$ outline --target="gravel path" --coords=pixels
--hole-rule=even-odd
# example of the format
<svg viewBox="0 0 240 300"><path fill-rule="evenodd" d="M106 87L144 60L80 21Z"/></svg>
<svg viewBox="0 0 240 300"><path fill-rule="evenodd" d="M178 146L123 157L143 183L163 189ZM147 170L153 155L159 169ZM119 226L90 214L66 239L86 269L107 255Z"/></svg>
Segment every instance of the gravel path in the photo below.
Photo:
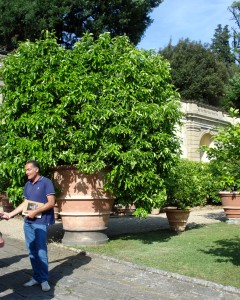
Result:
<svg viewBox="0 0 240 300"><path fill-rule="evenodd" d="M138 218L129 216L117 217L110 217L108 228L105 233L110 237L114 235L128 233L141 232L152 231L161 229L170 228L165 213L161 213L158 215L149 215L147 218L139 220ZM188 222L188 226L195 226L201 224L208 224L213 223L220 222L225 220L224 212L221 207L216 207L209 206L202 208L195 208L191 211ZM0 224L0 230L4 236L5 235L10 236L11 238L24 240L23 229L23 220L22 216L18 216L8 221L2 220ZM63 234L62 224L60 220L55 222L57 223L49 228L49 234L50 238L57 242L61 242ZM2 211L2 207L0 207L0 211Z"/></svg>

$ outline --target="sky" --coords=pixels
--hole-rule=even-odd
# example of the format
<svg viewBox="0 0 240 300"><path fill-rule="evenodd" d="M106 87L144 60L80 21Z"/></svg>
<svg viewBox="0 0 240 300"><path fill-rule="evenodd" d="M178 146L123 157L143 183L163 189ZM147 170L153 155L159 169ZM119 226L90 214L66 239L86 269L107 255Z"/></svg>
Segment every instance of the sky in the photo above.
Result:
<svg viewBox="0 0 240 300"><path fill-rule="evenodd" d="M157 8L153 10L151 17L154 21L145 32L144 36L138 46L138 48L142 48L147 50L152 49L158 50L163 48L168 45L170 38L172 45L176 45L181 38L189 38L190 40L205 43L211 43L211 39L212 39L218 24L221 24L222 26L229 25L229 31L232 27L236 27L232 19L232 15L228 9L235 0L164 0Z"/></svg>

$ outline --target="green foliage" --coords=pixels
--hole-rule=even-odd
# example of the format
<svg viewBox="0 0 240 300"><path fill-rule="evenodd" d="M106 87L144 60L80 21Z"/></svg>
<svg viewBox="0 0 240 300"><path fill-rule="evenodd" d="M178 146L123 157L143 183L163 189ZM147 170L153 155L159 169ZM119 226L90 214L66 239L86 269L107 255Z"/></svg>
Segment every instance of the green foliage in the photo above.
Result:
<svg viewBox="0 0 240 300"><path fill-rule="evenodd" d="M224 61L218 60L210 48L205 45L203 45L199 42L190 41L188 38L184 40L180 40L176 46L169 45L159 52L165 58L170 61L173 83L178 89L183 99L188 100L194 100L206 104L216 106L221 106L225 93L225 86L229 78L229 71Z"/></svg>
<svg viewBox="0 0 240 300"><path fill-rule="evenodd" d="M217 193L219 190L218 182L214 178L211 173L209 168L209 164L200 162L190 161L183 159L181 159L177 165L172 169L172 173L167 182L167 200L165 205L170 206L175 206L181 209L185 209L190 208L196 206L203 206L209 203L216 203L220 202L219 197L217 197Z"/></svg>
<svg viewBox="0 0 240 300"><path fill-rule="evenodd" d="M230 43L229 41L231 36L227 25L223 28L221 24L219 24L215 30L214 36L210 47L213 52L216 56L216 58L217 58L223 61L228 65L234 63L235 59L233 54L231 51Z"/></svg>
<svg viewBox="0 0 240 300"><path fill-rule="evenodd" d="M214 137L214 148L210 148L206 147L207 154L211 162L213 174L219 182L221 186L221 190L232 190L236 188L236 185L239 189L240 185L240 123L233 124L229 124L225 127L217 134ZM235 117L239 115L239 111L231 109L231 116Z"/></svg>
<svg viewBox="0 0 240 300"><path fill-rule="evenodd" d="M233 44L232 55L237 63L237 64L233 65L231 64L232 73L230 77L231 78L229 82L225 88L226 98L223 103L223 108L227 111L232 107L236 109L240 109L240 92L239 76L240 72L239 65L240 59L239 55L240 39L240 25L239 21L240 13L240 1L234 1L230 7L227 9L231 12L233 21L235 22L236 27L232 27L232 32ZM227 32L222 31L222 38L226 37ZM220 40L223 41L223 39Z"/></svg>
<svg viewBox="0 0 240 300"><path fill-rule="evenodd" d="M239 67L238 69L230 80L228 85L226 88L226 99L224 103L226 108L226 109L232 107L236 109L240 109L240 72Z"/></svg>
<svg viewBox="0 0 240 300"><path fill-rule="evenodd" d="M200 177L201 175L201 186L203 198L206 200L206 204L221 204L221 200L218 195L218 194L221 189L221 182L216 174L214 167L211 162L207 163L203 163L203 167Z"/></svg>
<svg viewBox="0 0 240 300"><path fill-rule="evenodd" d="M235 27L232 28L233 32L233 50L235 58L239 65L240 59L239 55L240 37L240 31L239 33L240 25L239 21L240 13L240 1L233 1L232 5L229 7L228 8L232 15L232 18L235 23L236 26L237 24L237 28Z"/></svg>
<svg viewBox="0 0 240 300"><path fill-rule="evenodd" d="M0 24L0 47L4 47L7 51L17 48L19 41L27 41L25 40L35 41L40 35L43 30L55 31L58 39L58 43L72 49L73 44L87 32L91 32L96 39L100 34L109 31L112 37L126 34L135 45L139 42L147 27L151 24L152 20L150 16L151 11L160 4L163 0L151 0L139 1L131 0L127 1L121 0L104 1L98 0L79 0L75 1L67 0L39 0L35 1L29 0L7 0L9 1L0 0L0 9L1 13Z"/></svg>
<svg viewBox="0 0 240 300"><path fill-rule="evenodd" d="M21 44L17 50L5 58L3 74L5 84L3 92L3 104L0 110L0 129L2 133L0 171L8 180L12 189L8 190L15 199L19 199L18 188L22 187L24 180L23 167L26 159L35 159L39 161L44 173L50 165L75 164L81 172L92 173L107 168L108 172L105 188L113 191L121 204L135 203L138 209L146 212L157 202L161 201L161 194L164 188L164 181L179 156L180 144L175 131L181 117L179 96L172 85L168 63L153 52L136 49L129 41L126 36L111 38L109 33L103 34L95 41L91 34L86 34L75 46L74 50L68 50L58 45L55 37L46 32L46 37L33 43L29 41Z"/></svg>

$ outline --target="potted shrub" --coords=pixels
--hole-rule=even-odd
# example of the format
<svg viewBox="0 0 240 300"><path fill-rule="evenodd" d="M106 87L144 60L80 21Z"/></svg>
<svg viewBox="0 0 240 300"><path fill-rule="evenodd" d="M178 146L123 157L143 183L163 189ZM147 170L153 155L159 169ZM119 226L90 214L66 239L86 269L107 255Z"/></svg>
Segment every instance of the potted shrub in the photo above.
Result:
<svg viewBox="0 0 240 300"><path fill-rule="evenodd" d="M239 169L238 171L239 165L231 161L226 161L224 162L217 159L213 159L210 164L212 168L213 175L219 183L218 195L220 199L226 217L226 221L230 223L240 222L240 195L238 191L238 186L240 186Z"/></svg>
<svg viewBox="0 0 240 300"><path fill-rule="evenodd" d="M136 205L135 215L144 216L150 212L152 206L159 201L158 195L163 189L165 180L179 156L180 144L176 131L176 124L180 122L181 116L179 95L172 86L168 62L152 51L139 50L131 44L126 36L121 36L111 39L109 32L102 35L95 41L91 34L87 34L76 43L73 50L67 50L56 43L56 37L46 32L43 38L34 42L21 43L16 51L8 55L3 64L3 77L5 85L3 89L3 103L0 109L1 129L5 138L1 142L1 153L0 170L9 181L11 188L8 189L9 197L17 202L21 199L22 189L25 180L23 170L23 165L27 158L38 160L42 167L42 174L51 171L49 167L73 165L82 174L90 175L105 171L104 181L102 189L114 195L116 203L127 205L132 203Z"/></svg>
<svg viewBox="0 0 240 300"><path fill-rule="evenodd" d="M180 159L178 163L172 170L171 176L169 178L166 182L167 197L164 210L166 213L169 223L171 229L179 233L185 230L187 222L191 209L195 206L205 206L207 199L207 193L204 187L204 182L206 178L207 174L206 169L206 164L198 162L190 161L184 159Z"/></svg>
<svg viewBox="0 0 240 300"><path fill-rule="evenodd" d="M240 111L231 109L230 114L231 116L236 118L235 124L230 124L225 127L220 129L219 133L214 136L214 148L206 148L208 157L209 157L213 175L219 183L220 188L218 194L221 200L226 217L228 222L240 222L240 196L238 190L240 186L240 125L238 117Z"/></svg>

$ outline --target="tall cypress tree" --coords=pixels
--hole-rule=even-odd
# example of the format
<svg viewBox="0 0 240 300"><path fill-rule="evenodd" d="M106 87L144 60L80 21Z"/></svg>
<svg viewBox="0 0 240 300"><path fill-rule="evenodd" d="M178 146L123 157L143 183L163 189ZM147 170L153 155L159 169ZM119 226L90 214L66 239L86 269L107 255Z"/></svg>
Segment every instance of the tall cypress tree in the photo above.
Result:
<svg viewBox="0 0 240 300"><path fill-rule="evenodd" d="M231 52L230 41L229 41L231 36L227 25L223 27L220 23L215 30L214 36L213 36L212 40L211 49L218 59L222 60L227 64L229 64L234 63L235 59L233 53Z"/></svg>

